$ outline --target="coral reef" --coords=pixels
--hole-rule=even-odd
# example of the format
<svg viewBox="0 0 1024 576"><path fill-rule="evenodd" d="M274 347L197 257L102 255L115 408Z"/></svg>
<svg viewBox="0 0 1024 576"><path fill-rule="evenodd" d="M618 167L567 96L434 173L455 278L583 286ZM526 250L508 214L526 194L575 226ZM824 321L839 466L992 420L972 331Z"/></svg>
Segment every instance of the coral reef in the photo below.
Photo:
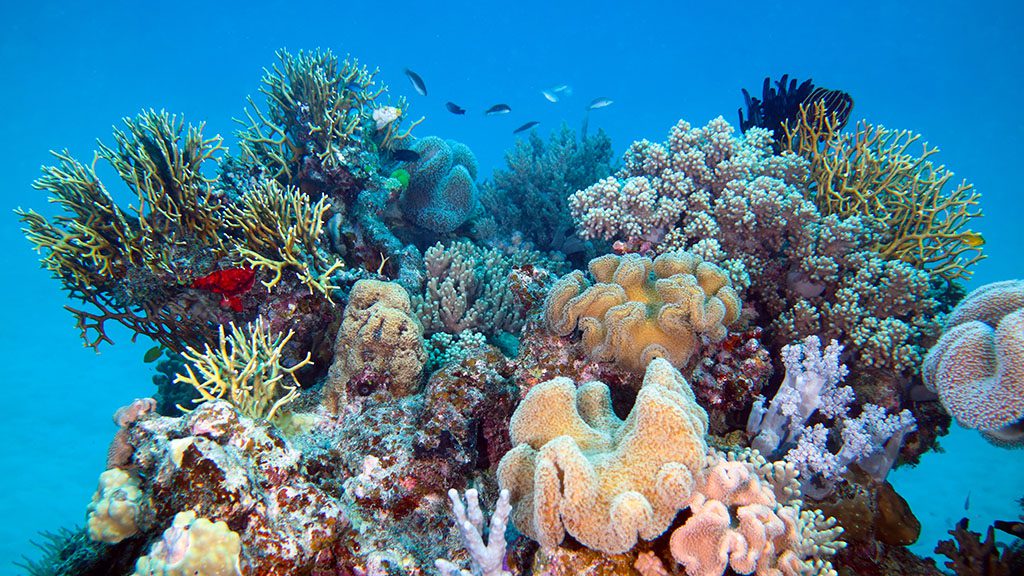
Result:
<svg viewBox="0 0 1024 576"><path fill-rule="evenodd" d="M334 359L324 385L323 402L333 413L344 411L351 390L375 381L395 397L413 394L419 390L423 368L427 359L421 326L413 313L408 293L399 284L370 280L360 280L352 288L335 344Z"/></svg>
<svg viewBox="0 0 1024 576"><path fill-rule="evenodd" d="M416 225L440 234L453 232L467 220L477 206L478 192L475 182L477 175L477 163L472 151L462 143L431 136L416 141L410 148L420 158L406 165L410 179L401 196L400 205L407 218Z"/></svg>
<svg viewBox="0 0 1024 576"><path fill-rule="evenodd" d="M949 558L944 564L958 576L1009 576L1020 573L1024 566L1024 549L1019 545L1002 550L997 547L994 536L994 529L991 525L987 529L985 540L981 540L979 533L969 530L968 518L962 518L949 533L955 539L940 541L934 551Z"/></svg>
<svg viewBox="0 0 1024 576"><path fill-rule="evenodd" d="M970 293L948 316L943 334L924 360L922 370L925 384L929 389L937 392L942 403L958 422L967 427L977 429L993 444L1005 446L1024 446L1024 281L1012 280L985 285Z"/></svg>
<svg viewBox="0 0 1024 576"><path fill-rule="evenodd" d="M589 283L579 270L562 277L552 288L543 309L548 327L554 334L566 336L578 329L590 356L599 361L614 362L625 370L642 372L653 358L666 358L676 368L689 369L695 356L700 351L702 338L720 342L726 335L728 326L739 317L740 302L723 270L685 252L666 253L653 260L634 254L624 256L608 255L591 260L588 268L595 283Z"/></svg>
<svg viewBox="0 0 1024 576"><path fill-rule="evenodd" d="M614 555L631 549L639 538L651 540L663 533L691 493L696 477L705 464L707 415L697 403L685 379L668 361L660 358L651 361L631 413L622 421L612 412L609 388L601 382L589 382L578 388L567 378L558 378L533 387L512 416L510 431L514 448L503 457L497 471L499 485L510 492L513 504L513 522L518 529L547 548L561 544L567 533L587 547Z"/></svg>
<svg viewBox="0 0 1024 576"><path fill-rule="evenodd" d="M612 152L610 138L602 131L580 140L564 123L559 130L552 133L546 142L535 132L531 132L528 138L517 140L514 148L505 154L506 169L494 170L493 182L484 186L481 200L488 214L496 220L503 237L509 238L518 233L533 248L543 251L557 250L569 257L580 254L588 259L594 257L593 249L575 235L568 202L570 194L610 175Z"/></svg>

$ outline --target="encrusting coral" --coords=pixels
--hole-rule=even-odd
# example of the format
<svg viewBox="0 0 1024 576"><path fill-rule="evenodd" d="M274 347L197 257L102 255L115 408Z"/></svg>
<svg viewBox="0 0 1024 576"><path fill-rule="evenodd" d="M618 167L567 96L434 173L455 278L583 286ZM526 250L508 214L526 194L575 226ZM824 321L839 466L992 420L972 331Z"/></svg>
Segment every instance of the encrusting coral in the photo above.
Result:
<svg viewBox="0 0 1024 576"><path fill-rule="evenodd" d="M631 413L622 421L612 411L609 387L601 382L584 383L579 389L568 378L557 378L533 387L512 416L510 432L514 447L501 459L497 474L500 486L511 493L514 526L547 549L561 544L567 533L587 547L614 555L631 549L639 539L652 540L664 532L692 492L694 482L705 465L707 414L697 403L685 379L666 359L651 361Z"/></svg>
<svg viewBox="0 0 1024 576"><path fill-rule="evenodd" d="M922 372L926 386L937 392L943 404L961 425L980 430L984 437L997 445L1010 446L1024 445L1024 280L1012 280L985 285L972 292L958 304L947 319L943 335L924 360Z"/></svg>
<svg viewBox="0 0 1024 576"><path fill-rule="evenodd" d="M412 394L419 391L423 367L427 359L423 338L423 329L413 312L408 293L399 284L372 280L360 280L352 288L335 344L335 355L324 386L323 402L331 411L338 413L344 410L351 385L361 380L371 383L381 382L394 397Z"/></svg>
<svg viewBox="0 0 1024 576"><path fill-rule="evenodd" d="M582 272L576 271L564 276L552 288L543 308L547 326L555 335L568 335L578 329L582 332L583 343L591 357L599 361L614 362L625 370L641 373L653 358L666 358L675 368L686 369L701 348L701 337L720 342L726 335L728 326L738 318L741 304L724 270L691 254L680 251L663 254L653 260L635 254L602 256L591 261L588 267L595 283L588 282Z"/></svg>

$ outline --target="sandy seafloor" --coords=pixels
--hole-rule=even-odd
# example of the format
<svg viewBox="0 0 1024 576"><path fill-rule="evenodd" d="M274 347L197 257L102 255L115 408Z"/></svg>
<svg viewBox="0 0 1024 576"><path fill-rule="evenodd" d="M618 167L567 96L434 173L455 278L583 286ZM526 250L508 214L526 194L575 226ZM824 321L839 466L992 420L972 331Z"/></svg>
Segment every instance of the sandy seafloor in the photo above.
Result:
<svg viewBox="0 0 1024 576"><path fill-rule="evenodd" d="M246 94L255 93L262 68L274 63L274 50L326 47L381 69L379 79L411 98L413 114L428 116L417 135L437 134L469 143L487 176L512 144L511 129L528 120L539 120L543 135L564 120L578 127L584 104L597 95L613 98L616 104L591 116L591 127L609 131L617 157L633 139L661 140L681 116L698 125L720 114L734 124L742 87L759 92L762 78L786 73L850 92L857 102L853 118L916 131L943 150L939 160L978 186L986 215L977 228L987 239L986 254L969 286L1024 276L1021 164L1024 124L1017 102L1024 89L1024 10L1018 2L870 2L832 8L817 2L741 2L715 9L677 2L587 2L443 3L304 3L299 8L283 2L82 3L38 1L0 4L0 171L3 313L0 328L3 468L0 477L0 576L20 573L10 562L35 551L28 544L38 531L82 522L113 431L111 412L134 398L151 394L150 367L140 361L149 343L130 344L127 332L114 332L116 344L97 355L82 346L57 284L40 269L10 210L18 206L46 210L45 198L30 187L51 148L68 148L81 158L89 158L96 138L109 138L111 125L145 107L166 108L231 139L231 118L240 116ZM964 514L979 531L996 518L1014 518L1024 489L1024 452L992 448L973 432L957 428L916 468L898 468L890 478L925 526L915 551L924 554ZM496 101L508 101L517 111L511 118L454 117L443 110L447 99L477 111ZM553 106L541 98L538 90L560 83L572 84L576 97ZM415 96L401 72L406 66L421 73L432 91L428 98Z"/></svg>

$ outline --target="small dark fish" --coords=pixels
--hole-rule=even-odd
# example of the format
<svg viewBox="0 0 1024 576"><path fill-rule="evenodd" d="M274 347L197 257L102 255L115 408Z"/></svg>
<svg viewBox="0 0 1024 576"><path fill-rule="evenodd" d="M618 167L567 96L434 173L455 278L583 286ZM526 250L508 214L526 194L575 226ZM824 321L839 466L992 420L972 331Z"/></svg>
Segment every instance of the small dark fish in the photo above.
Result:
<svg viewBox="0 0 1024 576"><path fill-rule="evenodd" d="M485 115L489 115L504 114L511 112L511 107L506 104L497 104L485 110Z"/></svg>
<svg viewBox="0 0 1024 576"><path fill-rule="evenodd" d="M148 350L145 354L143 358L144 363L151 363L157 360L161 355L163 350L161 346L157 345Z"/></svg>
<svg viewBox="0 0 1024 576"><path fill-rule="evenodd" d="M421 157L419 153L409 149L395 149L391 154L393 159L400 162L417 162Z"/></svg>
<svg viewBox="0 0 1024 576"><path fill-rule="evenodd" d="M513 131L513 134L517 134L528 130L538 125L540 123L537 121L531 121L524 124L518 128Z"/></svg>
<svg viewBox="0 0 1024 576"><path fill-rule="evenodd" d="M969 510L970 502L970 496L971 492L969 490L964 503L964 510L967 511Z"/></svg>
<svg viewBox="0 0 1024 576"><path fill-rule="evenodd" d="M427 95L427 89L423 80L418 74L411 70L406 68L404 71L407 76L412 84L414 88L420 95L425 96Z"/></svg>
<svg viewBox="0 0 1024 576"><path fill-rule="evenodd" d="M446 105L447 110L452 113L458 115L463 115L467 112L465 109L452 102L448 101Z"/></svg>
<svg viewBox="0 0 1024 576"><path fill-rule="evenodd" d="M588 105L587 109L590 110L597 109L605 107L610 106L614 101L608 98L601 97L595 99Z"/></svg>

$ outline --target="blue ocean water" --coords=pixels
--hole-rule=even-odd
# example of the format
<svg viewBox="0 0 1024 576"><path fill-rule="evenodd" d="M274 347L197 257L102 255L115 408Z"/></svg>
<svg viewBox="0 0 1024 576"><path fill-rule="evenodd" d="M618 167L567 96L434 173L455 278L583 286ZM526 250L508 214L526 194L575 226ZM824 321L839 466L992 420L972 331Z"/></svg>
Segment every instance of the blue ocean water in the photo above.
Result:
<svg viewBox="0 0 1024 576"><path fill-rule="evenodd" d="M940 161L978 187L986 215L976 227L985 236L987 259L979 264L969 286L1024 276L1020 159L1024 152L1024 122L1015 102L1024 89L1024 7L1016 2L736 2L721 6L692 2L305 2L180 2L168 3L108 2L5 2L0 5L0 132L3 181L0 228L6 282L1 286L6 312L0 326L0 357L6 369L0 379L6 411L0 426L5 451L0 491L0 574L18 573L10 562L37 552L28 545L37 532L82 522L112 435L111 413L133 398L152 394L150 367L141 361L149 342L132 343L124 330L112 332L117 345L96 354L82 346L58 284L49 278L21 234L13 208L45 208L45 196L31 187L51 149L64 149L88 159L98 138L108 139L111 126L145 108L167 109L225 136L232 147L234 124L277 49L330 48L377 68L393 94L409 96L412 115L427 117L416 132L461 140L474 149L486 178L513 144L512 129L532 119L544 135L564 121L575 129L582 122L586 103L597 97L612 98L614 105L590 113L590 126L609 133L617 156L634 139L662 140L679 117L700 125L719 115L735 123L741 87L757 93L763 78L785 73L854 94L854 118L916 131L942 150ZM1024 496L1024 452L995 449L971 432L956 428L941 443L946 452L928 454L919 468L895 470L891 479L925 526L915 552L926 553L963 514L976 529L1017 513L1015 499ZM574 94L553 105L539 91L557 84L571 84ZM407 66L424 77L430 95L417 96L402 73ZM479 111L501 101L515 111L507 116L485 117ZM450 100L471 111L464 116L451 115L443 106Z"/></svg>

